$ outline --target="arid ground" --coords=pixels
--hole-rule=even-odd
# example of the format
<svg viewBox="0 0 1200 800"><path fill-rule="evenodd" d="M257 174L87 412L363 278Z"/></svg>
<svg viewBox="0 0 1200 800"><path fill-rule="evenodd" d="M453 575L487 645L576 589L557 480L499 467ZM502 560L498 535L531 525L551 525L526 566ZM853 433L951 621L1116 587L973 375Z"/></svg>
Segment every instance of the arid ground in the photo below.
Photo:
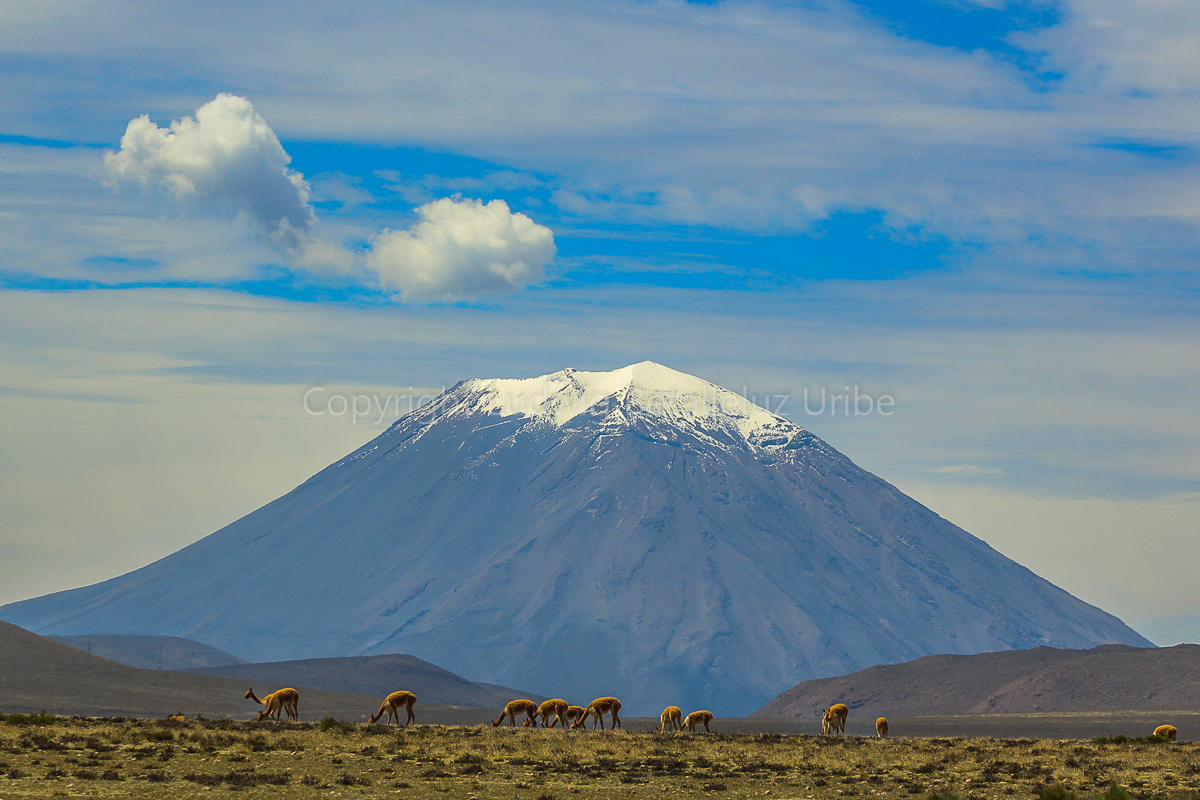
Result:
<svg viewBox="0 0 1200 800"><path fill-rule="evenodd" d="M511 729L482 726L415 726L404 729L326 722L257 723L222 720L136 720L11 716L0 721L0 798L84 797L171 798L209 797L266 798L393 797L544 800L574 798L678 797L756 798L935 797L987 798L1032 797L1194 797L1200 790L1200 745L1190 742L898 737L885 740L774 734L658 734L648 731L617 732Z"/></svg>

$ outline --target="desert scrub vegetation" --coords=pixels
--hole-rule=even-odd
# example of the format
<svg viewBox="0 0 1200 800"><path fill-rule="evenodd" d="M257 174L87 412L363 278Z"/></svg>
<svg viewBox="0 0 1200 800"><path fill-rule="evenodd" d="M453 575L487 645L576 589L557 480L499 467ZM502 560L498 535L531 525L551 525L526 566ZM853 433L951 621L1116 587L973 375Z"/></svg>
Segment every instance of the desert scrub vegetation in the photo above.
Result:
<svg viewBox="0 0 1200 800"><path fill-rule="evenodd" d="M983 800L987 798L1036 798L1040 800L1143 800L1147 798L1200 798L1200 745L1128 739L1064 740L961 738L843 738L765 734L672 734L418 726L398 729L325 720L315 723L262 723L222 720L57 718L34 714L37 722L0 720L0 798L72 796L147 798L235 797L242 798L408 797L489 800L560 800L671 796L814 800L881 797L920 800Z"/></svg>

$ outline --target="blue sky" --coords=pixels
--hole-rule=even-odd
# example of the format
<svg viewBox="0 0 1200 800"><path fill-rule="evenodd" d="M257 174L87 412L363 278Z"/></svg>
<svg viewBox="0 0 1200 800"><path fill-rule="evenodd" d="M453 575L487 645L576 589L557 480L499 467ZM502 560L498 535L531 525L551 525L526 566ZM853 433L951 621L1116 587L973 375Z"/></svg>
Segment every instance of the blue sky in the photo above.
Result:
<svg viewBox="0 0 1200 800"><path fill-rule="evenodd" d="M753 394L789 395L852 386L898 398L895 416L797 418L853 458L1043 575L1166 643L1200 636L1200 615L1163 614L1151 575L1200 555L1190 536L1200 501L1200 428L1195 419L1200 192L1197 171L1200 24L1185 2L945 0L713 2L351 4L318 11L301 3L215 4L205 13L125 2L8 8L0 13L0 407L0 552L24 569L0 602L99 580L168 553L268 501L379 431L305 417L297 399L312 385L420 394L470 376L523 376L564 368L606 369L649 358Z"/></svg>

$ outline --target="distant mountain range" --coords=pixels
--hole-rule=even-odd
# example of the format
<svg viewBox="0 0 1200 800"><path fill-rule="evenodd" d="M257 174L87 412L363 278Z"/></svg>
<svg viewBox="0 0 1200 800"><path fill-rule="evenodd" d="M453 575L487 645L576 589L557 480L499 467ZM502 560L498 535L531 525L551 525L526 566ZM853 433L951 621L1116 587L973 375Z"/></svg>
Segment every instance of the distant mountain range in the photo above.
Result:
<svg viewBox="0 0 1200 800"><path fill-rule="evenodd" d="M198 641L172 636L154 636L119 634L94 634L75 636L49 636L54 640L121 663L146 669L181 670L191 668L215 667L248 663L243 659Z"/></svg>
<svg viewBox="0 0 1200 800"><path fill-rule="evenodd" d="M665 704L709 708L720 716L749 713L795 682L938 653L971 653L1045 646L1084 648L1104 643L1151 644L1119 620L1052 585L858 466L812 434L718 386L649 361L610 372L561 371L534 379L465 380L286 495L194 544L144 568L97 585L6 605L0 617L39 632L63 635L106 633L179 636L201 640L256 661L405 652L476 680L522 686L578 701L609 693L623 698L629 714L657 714Z"/></svg>
<svg viewBox="0 0 1200 800"><path fill-rule="evenodd" d="M382 696L401 688L414 692L423 702L493 709L502 707L510 700L523 696L540 702L547 698L517 689L476 683L413 656L397 654L366 657L348 657L277 662L253 663L200 642L174 636L102 635L47 637L98 656L145 669L159 669L233 678L253 684L290 684L336 692Z"/></svg>
<svg viewBox="0 0 1200 800"><path fill-rule="evenodd" d="M876 666L843 676L806 681L788 690L750 716L756 717L811 718L838 701L873 719L878 716L910 717L973 714L996 714L1153 709L1184 709L1200 707L1200 645L1185 644L1167 648L1137 648L1112 644L1085 650L1043 648L982 654L931 656L900 664Z"/></svg>
<svg viewBox="0 0 1200 800"><path fill-rule="evenodd" d="M44 710L53 714L160 717L182 711L185 715L250 719L262 708L243 697L251 685L263 695L286 685L301 691L300 711L302 720L315 721L328 714L349 721L363 721L377 710L384 694L406 686L402 673L394 673L399 684L361 694L326 690L300 680L316 673L277 675L269 673L272 665L241 665L235 668L264 668L264 672L226 677L132 667L32 633L0 621L0 712L26 713ZM486 708L470 708L445 701L456 699L455 689L463 690L474 703L481 688L445 672L446 683L412 681L418 688L418 720L427 723L476 724L492 719L500 706L489 702ZM343 668L343 681L353 674L353 667Z"/></svg>
<svg viewBox="0 0 1200 800"><path fill-rule="evenodd" d="M331 691L382 696L401 688L414 692L418 697L432 703L493 709L499 709L512 699L525 698L539 702L548 698L527 691L473 682L410 655L379 655L363 657L346 657L232 665L183 670L198 675L217 675L255 683L292 683Z"/></svg>

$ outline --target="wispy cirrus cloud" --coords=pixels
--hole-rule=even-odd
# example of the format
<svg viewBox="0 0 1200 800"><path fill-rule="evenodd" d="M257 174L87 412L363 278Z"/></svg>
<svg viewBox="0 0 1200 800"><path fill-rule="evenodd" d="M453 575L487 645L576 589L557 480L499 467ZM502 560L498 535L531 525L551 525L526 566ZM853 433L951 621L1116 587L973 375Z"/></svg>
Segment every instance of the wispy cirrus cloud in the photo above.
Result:
<svg viewBox="0 0 1200 800"><path fill-rule="evenodd" d="M759 231L804 230L837 213L879 210L892 231L1012 249L1010 262L1035 247L1045 262L1062 250L1091 248L1100 269L1128 269L1137 263L1123 252L1156 246L1155 265L1184 266L1197 240L1196 167L1185 158L1166 165L1091 144L1117 139L1193 152L1200 143L1186 109L1169 96L1199 88L1188 45L1196 30L1185 3L1162 1L1146 6L1108 0L1068 0L1052 25L1010 37L1030 58L1020 68L1004 53L936 46L904 36L855 4L833 0L819 4L728 2L714 5L661 3L510 4L502 8L452 3L384 8L317 22L305 14L271 14L269 23L292 48L263 43L256 31L268 22L260 10L217 2L211 21L190 19L185 27L172 9L113 3L104 12L82 3L66 14L17 14L6 41L13 55L0 96L20 132L61 136L70 129L89 142L120 113L177 116L182 98L239 86L285 138L406 144L479 156L528 172L553 175L563 215L640 220L647 225L686 223ZM209 76L206 87L128 85L122 101L68 120L47 121L47 102L76 104L90 87L179 63L179 73ZM86 64L118 52L120 69L72 70L71 82L55 83L36 63L50 42L65 64ZM161 48L130 37L148 25L174 29L176 38L206 46Z"/></svg>

